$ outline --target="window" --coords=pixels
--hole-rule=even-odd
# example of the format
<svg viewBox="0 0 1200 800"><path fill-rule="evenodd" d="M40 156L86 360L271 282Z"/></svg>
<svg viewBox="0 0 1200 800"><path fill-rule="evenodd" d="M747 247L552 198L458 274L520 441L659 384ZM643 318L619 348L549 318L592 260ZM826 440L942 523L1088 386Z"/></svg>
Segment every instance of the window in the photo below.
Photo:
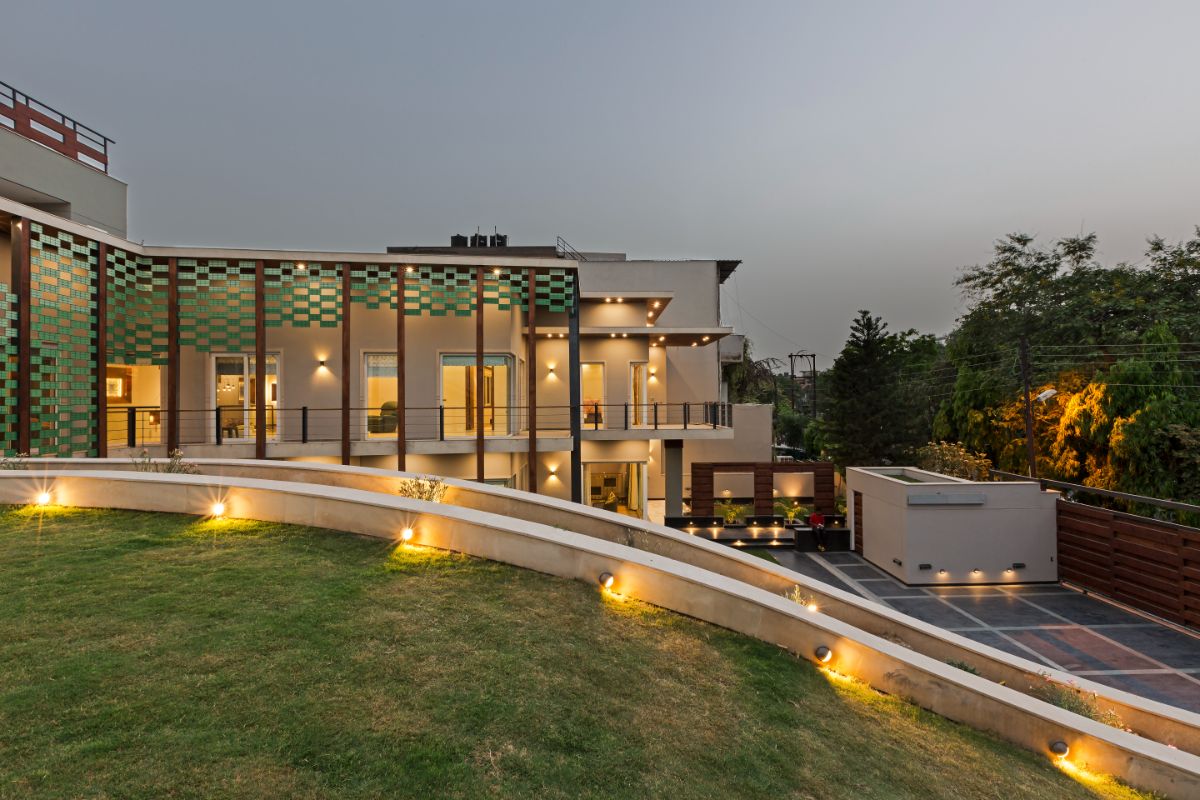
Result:
<svg viewBox="0 0 1200 800"><path fill-rule="evenodd" d="M252 355L234 354L214 355L214 405L218 409L222 439L247 440L253 438L256 424L255 390L256 360ZM266 356L266 427L267 437L273 439L278 438L277 413L279 403L278 358L275 353Z"/></svg>
<svg viewBox="0 0 1200 800"><path fill-rule="evenodd" d="M396 353L368 353L364 355L366 426L367 438L394 438L398 429L399 413L397 406L398 392L397 369L398 360Z"/></svg>
<svg viewBox="0 0 1200 800"><path fill-rule="evenodd" d="M605 364L598 363L581 363L581 393L583 426L593 428L605 428Z"/></svg>
<svg viewBox="0 0 1200 800"><path fill-rule="evenodd" d="M446 436L477 436L477 416L481 405L483 414L483 431L485 435L506 435L510 433L513 360L511 356L502 354L486 354L484 358L482 398L477 401L477 368L475 355L443 355L441 362L441 402L444 407Z"/></svg>
<svg viewBox="0 0 1200 800"><path fill-rule="evenodd" d="M649 416L647 386L648 366L646 362L630 362L630 407L631 425L636 426L643 426L648 424Z"/></svg>

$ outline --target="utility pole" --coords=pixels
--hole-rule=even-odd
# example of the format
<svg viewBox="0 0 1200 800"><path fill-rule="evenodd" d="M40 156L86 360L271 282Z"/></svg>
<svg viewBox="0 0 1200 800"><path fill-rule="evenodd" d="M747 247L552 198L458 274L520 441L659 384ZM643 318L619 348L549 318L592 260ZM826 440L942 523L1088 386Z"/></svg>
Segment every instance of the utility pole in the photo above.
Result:
<svg viewBox="0 0 1200 800"><path fill-rule="evenodd" d="M1036 460L1036 446L1034 438L1034 432L1031 393L1030 379L1029 348L1027 337L1021 336L1019 344L1019 363L1024 395L1026 444L1028 464L1028 473L1031 478L1038 479Z"/></svg>
<svg viewBox="0 0 1200 800"><path fill-rule="evenodd" d="M794 411L796 409L795 392L796 375L795 368L795 362L797 358L808 359L810 363L811 401L811 415L814 421L817 417L817 374L815 361L816 357L815 353L801 352L788 354L790 365L792 385L791 398L791 404Z"/></svg>

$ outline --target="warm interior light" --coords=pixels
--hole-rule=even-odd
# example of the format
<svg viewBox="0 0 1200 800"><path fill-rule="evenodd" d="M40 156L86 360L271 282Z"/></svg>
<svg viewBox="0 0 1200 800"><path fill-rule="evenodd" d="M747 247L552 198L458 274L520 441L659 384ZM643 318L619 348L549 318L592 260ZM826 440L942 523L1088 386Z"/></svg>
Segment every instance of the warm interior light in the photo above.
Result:
<svg viewBox="0 0 1200 800"><path fill-rule="evenodd" d="M43 491L38 494L35 499L35 503L40 506L45 506L50 504L51 500L51 494L47 491Z"/></svg>
<svg viewBox="0 0 1200 800"><path fill-rule="evenodd" d="M614 582L614 576L609 572L602 572L598 578L599 585L604 589L611 589Z"/></svg>
<svg viewBox="0 0 1200 800"><path fill-rule="evenodd" d="M559 333L558 336L558 338L565 338L565 334L561 333Z"/></svg>
<svg viewBox="0 0 1200 800"><path fill-rule="evenodd" d="M226 512L226 507L225 503L219 501L212 504L211 509L211 516L216 517L222 517Z"/></svg>
<svg viewBox="0 0 1200 800"><path fill-rule="evenodd" d="M614 332L612 333L610 333L610 338L616 338L617 334Z"/></svg>
<svg viewBox="0 0 1200 800"><path fill-rule="evenodd" d="M551 476L555 476L557 472L558 466L556 465L549 465L548 468L549 473Z"/></svg>
<svg viewBox="0 0 1200 800"><path fill-rule="evenodd" d="M552 375L555 373L555 364L550 362L547 366L548 370L548 373Z"/></svg>
<svg viewBox="0 0 1200 800"><path fill-rule="evenodd" d="M702 337L702 341L707 342L710 340L710 337L706 335Z"/></svg>
<svg viewBox="0 0 1200 800"><path fill-rule="evenodd" d="M400 533L400 538L406 542L412 539L414 534L414 530L410 527L407 527L402 529Z"/></svg>
<svg viewBox="0 0 1200 800"><path fill-rule="evenodd" d="M622 303L624 302L624 298L622 297L618 297L616 300L617 303Z"/></svg>
<svg viewBox="0 0 1200 800"><path fill-rule="evenodd" d="M691 347L696 347L698 346L698 342L692 342L691 345Z"/></svg>
<svg viewBox="0 0 1200 800"><path fill-rule="evenodd" d="M828 663L832 657L832 652L829 647L822 645L815 649L815 656L820 663Z"/></svg>
<svg viewBox="0 0 1200 800"><path fill-rule="evenodd" d="M554 336L554 334L552 333L548 333L546 334L547 338L553 338Z"/></svg>
<svg viewBox="0 0 1200 800"><path fill-rule="evenodd" d="M621 336L622 338L626 338L628 337L628 333L622 333Z"/></svg>
<svg viewBox="0 0 1200 800"><path fill-rule="evenodd" d="M609 297L606 297L605 300L606 303L611 303L613 302L613 298Z"/></svg>
<svg viewBox="0 0 1200 800"><path fill-rule="evenodd" d="M661 304L661 302L656 300L653 304L653 307L656 309L660 308Z"/></svg>

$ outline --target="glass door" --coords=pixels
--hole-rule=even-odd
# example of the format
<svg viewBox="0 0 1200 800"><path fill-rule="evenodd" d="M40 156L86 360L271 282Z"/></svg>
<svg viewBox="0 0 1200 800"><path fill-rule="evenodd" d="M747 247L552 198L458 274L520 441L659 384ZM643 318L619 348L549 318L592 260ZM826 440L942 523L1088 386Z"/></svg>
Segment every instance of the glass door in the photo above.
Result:
<svg viewBox="0 0 1200 800"><path fill-rule="evenodd" d="M581 394L583 423L584 428L601 429L605 428L605 389L604 363L581 363Z"/></svg>
<svg viewBox="0 0 1200 800"><path fill-rule="evenodd" d="M648 424L647 401L647 380L648 366L646 362L631 362L630 380L631 388L631 425L636 426L644 426Z"/></svg>
<svg viewBox="0 0 1200 800"><path fill-rule="evenodd" d="M214 405L217 410L222 440L246 441L254 438L258 410L256 406L256 359L253 355L234 354L214 355ZM279 391L277 354L269 354L266 363L266 402L264 410L267 438L278 439L278 425Z"/></svg>
<svg viewBox="0 0 1200 800"><path fill-rule="evenodd" d="M441 382L441 397L445 418L445 435L450 436L474 436L477 431L477 413L480 404L483 408L483 427L485 435L507 435L510 431L510 397L512 389L512 357L505 355L489 354L484 356L482 398L477 398L477 369L474 356L458 355L442 355Z"/></svg>

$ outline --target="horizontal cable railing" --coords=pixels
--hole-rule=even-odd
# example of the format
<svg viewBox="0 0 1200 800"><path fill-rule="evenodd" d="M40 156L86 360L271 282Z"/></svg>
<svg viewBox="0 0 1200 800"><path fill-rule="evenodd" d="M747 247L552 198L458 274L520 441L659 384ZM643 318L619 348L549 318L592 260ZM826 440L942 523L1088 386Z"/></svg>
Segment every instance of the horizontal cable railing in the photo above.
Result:
<svg viewBox="0 0 1200 800"><path fill-rule="evenodd" d="M535 407L538 436L570 435L573 416L578 416L581 431L611 431L698 430L732 427L732 405L720 402L677 403L552 405ZM178 410L179 444L242 444L256 441L258 419L256 409L236 406ZM304 444L341 441L343 434L343 410L338 407L268 407L263 414L267 442ZM433 407L408 407L404 411L405 441L447 441L477 438L479 421L476 408L446 405ZM106 438L109 446L134 448L167 442L168 413L165 408L154 406L109 407ZM399 434L399 416L395 408L386 403L379 407L349 409L351 440L355 442L395 441ZM483 430L485 438L528 436L530 417L528 406L488 406L483 411Z"/></svg>

